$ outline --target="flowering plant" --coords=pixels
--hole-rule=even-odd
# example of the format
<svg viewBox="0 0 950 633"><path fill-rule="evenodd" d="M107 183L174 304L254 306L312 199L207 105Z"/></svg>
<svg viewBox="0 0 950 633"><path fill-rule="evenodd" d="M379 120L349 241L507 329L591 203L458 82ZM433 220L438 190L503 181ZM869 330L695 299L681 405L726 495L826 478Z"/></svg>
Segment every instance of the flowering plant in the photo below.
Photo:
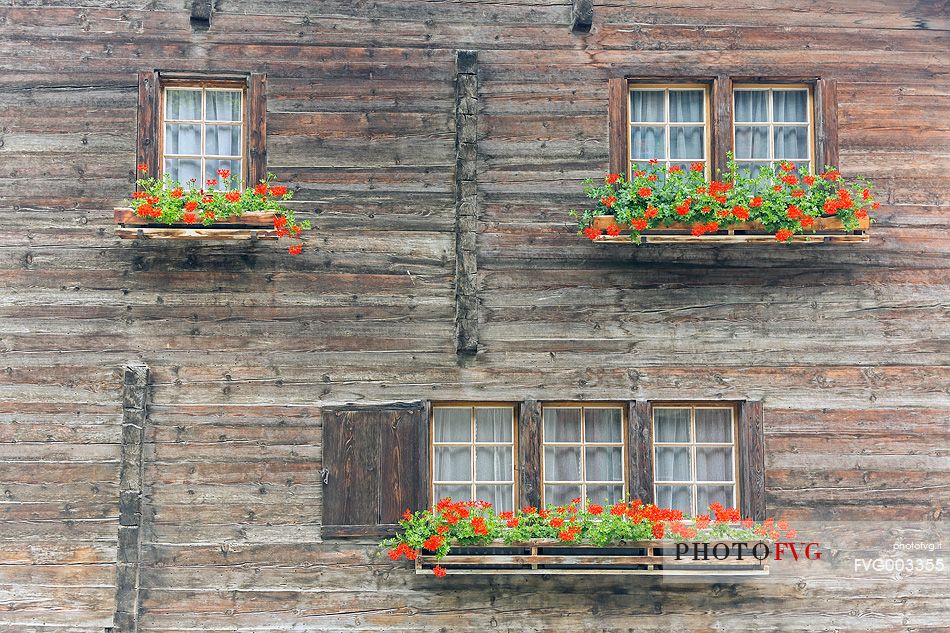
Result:
<svg viewBox="0 0 950 633"><path fill-rule="evenodd" d="M631 239L639 244L642 231L679 223L691 225L691 233L696 236L727 229L740 223L758 222L780 242L789 242L795 234L816 229L816 217L836 216L847 231L859 229L862 220L869 217L869 210L880 208L871 193L872 185L861 177L848 185L837 170L829 165L820 175L810 175L805 167L797 168L792 162L782 161L777 170L764 166L755 177L740 172L730 153L727 173L722 181L706 181L704 164L695 162L687 171L678 166L666 168L654 159L642 170L635 171L628 181L623 174L608 174L600 185L589 179L584 182L587 196L597 201L595 209L570 213L577 219L580 231L592 241L605 232L593 226L595 215L614 215L616 223L605 230L609 236L620 235L622 225L629 225Z"/></svg>
<svg viewBox="0 0 950 633"><path fill-rule="evenodd" d="M439 501L434 508L413 512L407 509L400 522L403 531L395 537L383 541L382 545L391 548L388 554L393 561L404 557L414 561L422 551L432 552L437 560L444 558L453 546L479 546L497 540L510 544L527 542L533 539L545 539L568 543L587 543L601 547L619 543L670 538L675 541L711 541L731 539L736 541L777 540L784 530L786 538L793 539L798 535L784 520L767 519L761 523L742 517L738 510L715 503L709 506L710 512L687 520L681 511L644 504L638 499L606 506L589 503L581 505L579 497L566 505L543 508L527 507L514 511L496 513L490 503L482 501L454 502L449 497ZM445 576L445 570L437 565L433 570L436 576Z"/></svg>
<svg viewBox="0 0 950 633"><path fill-rule="evenodd" d="M126 203L133 207L138 217L147 218L165 224L199 224L210 227L215 221L238 216L248 212L274 213L274 225L278 238L288 237L300 239L301 231L311 229L309 221L297 222L293 210L281 204L294 196L285 186L273 184L271 174L252 188L240 189L239 182L226 168L217 171L218 178L205 180L205 188L198 186L194 178L184 185L173 180L166 174L159 178L143 177L136 180L138 189ZM298 255L303 248L298 244L288 248L292 255ZM140 164L136 167L140 173L147 172L147 164Z"/></svg>

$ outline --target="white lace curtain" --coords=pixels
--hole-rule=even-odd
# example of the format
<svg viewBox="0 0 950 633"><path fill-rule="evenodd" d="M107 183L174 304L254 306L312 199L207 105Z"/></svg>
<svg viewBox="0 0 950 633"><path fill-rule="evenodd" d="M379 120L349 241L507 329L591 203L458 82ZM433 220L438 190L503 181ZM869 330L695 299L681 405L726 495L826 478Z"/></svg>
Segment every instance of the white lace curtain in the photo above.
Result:
<svg viewBox="0 0 950 633"><path fill-rule="evenodd" d="M165 170L173 179L183 182L193 179L203 185L205 180L217 177L218 169L227 169L239 177L242 170L242 92L236 91L185 89L168 89L165 94L165 137L164 154L174 156L165 159ZM205 168L202 176L202 156L221 156L229 158L204 159ZM204 124L205 140L202 148L202 120ZM205 102L202 113L202 98Z"/></svg>
<svg viewBox="0 0 950 633"><path fill-rule="evenodd" d="M684 165L692 162L705 160L705 92L701 90L690 90L634 89L631 93L631 156L633 161L643 161L654 159Z"/></svg>
<svg viewBox="0 0 950 633"><path fill-rule="evenodd" d="M808 129L809 119L807 90L785 89L737 89L734 94L735 142L735 157L742 167L755 170L774 161L789 160L798 164L807 163L810 153Z"/></svg>

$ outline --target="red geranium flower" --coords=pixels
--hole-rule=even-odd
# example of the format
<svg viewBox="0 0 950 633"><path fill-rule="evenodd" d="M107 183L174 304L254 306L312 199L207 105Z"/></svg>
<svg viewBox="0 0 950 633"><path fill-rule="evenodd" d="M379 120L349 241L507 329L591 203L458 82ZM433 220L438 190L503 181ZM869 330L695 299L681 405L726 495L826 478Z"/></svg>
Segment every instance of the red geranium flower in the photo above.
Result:
<svg viewBox="0 0 950 633"><path fill-rule="evenodd" d="M695 172L702 172L706 169L704 164L700 162L696 162L696 163L691 164L690 169Z"/></svg>
<svg viewBox="0 0 950 633"><path fill-rule="evenodd" d="M655 539L662 539L664 535L665 531L664 523L657 523L652 526L652 534Z"/></svg>
<svg viewBox="0 0 950 633"><path fill-rule="evenodd" d="M802 211L795 205L789 205L786 211L787 217L791 219L797 219L802 217Z"/></svg>
<svg viewBox="0 0 950 633"><path fill-rule="evenodd" d="M644 213L644 217L648 218L652 218L657 216L658 212L658 208L651 206L653 205L648 205L648 206Z"/></svg>
<svg viewBox="0 0 950 633"><path fill-rule="evenodd" d="M763 202L762 198L758 196L754 197L753 197L749 203L749 207L753 208L760 207L762 206Z"/></svg>
<svg viewBox="0 0 950 633"><path fill-rule="evenodd" d="M219 169L217 172L218 176L223 179L227 179L229 178L231 173L229 169Z"/></svg>
<svg viewBox="0 0 950 633"><path fill-rule="evenodd" d="M188 224L194 224L198 222L198 218L196 214L192 213L185 213L183 217L183 221Z"/></svg>
<svg viewBox="0 0 950 633"><path fill-rule="evenodd" d="M792 174L784 175L779 178L784 182L789 185L794 185L798 184L799 180L796 176Z"/></svg>
<svg viewBox="0 0 950 633"><path fill-rule="evenodd" d="M508 527L515 528L513 527L518 527L519 523L519 519L517 518L512 518L507 521L507 522Z"/></svg>
<svg viewBox="0 0 950 633"><path fill-rule="evenodd" d="M225 194L225 198L230 202L234 203L240 200L241 196L240 192L232 191Z"/></svg>
<svg viewBox="0 0 950 633"><path fill-rule="evenodd" d="M446 569L438 565L433 568L433 574L437 577L441 577L439 578L446 576L447 572Z"/></svg>
<svg viewBox="0 0 950 633"><path fill-rule="evenodd" d="M195 211L198 207L198 202L194 201L190 201L185 203L184 208L187 211L192 212L190 211Z"/></svg>
<svg viewBox="0 0 950 633"><path fill-rule="evenodd" d="M682 173L682 169L679 165L676 165L669 167L668 172L671 174L678 173Z"/></svg>
<svg viewBox="0 0 950 633"><path fill-rule="evenodd" d="M705 226L701 224L697 224L692 227L691 234L697 237L704 235L706 231Z"/></svg>
<svg viewBox="0 0 950 633"><path fill-rule="evenodd" d="M182 197L184 192L182 188L180 187L175 187L170 193L171 196L176 198L180 198Z"/></svg>
<svg viewBox="0 0 950 633"><path fill-rule="evenodd" d="M275 197L280 197L284 196L287 192L287 187L278 185L270 188L270 194Z"/></svg>
<svg viewBox="0 0 950 633"><path fill-rule="evenodd" d="M550 526L555 528L562 527L564 524L564 519L559 517L556 517L549 522Z"/></svg>
<svg viewBox="0 0 950 633"><path fill-rule="evenodd" d="M139 163L137 166L137 171L142 172L146 172L148 171L148 167L146 163Z"/></svg>
<svg viewBox="0 0 950 633"><path fill-rule="evenodd" d="M738 219L743 220L747 220L749 216L749 211L741 206L735 206L732 211L732 214Z"/></svg>
<svg viewBox="0 0 950 633"><path fill-rule="evenodd" d="M601 202L606 206L609 208L612 207L616 200L615 196L610 195L612 196L606 196L601 198Z"/></svg>
<svg viewBox="0 0 950 633"><path fill-rule="evenodd" d="M638 189L638 195L639 195L644 198L649 197L652 195L652 190L648 187L643 187Z"/></svg>
<svg viewBox="0 0 950 633"><path fill-rule="evenodd" d="M605 180L607 184L615 184L619 179L619 174L608 174L608 175Z"/></svg>
<svg viewBox="0 0 950 633"><path fill-rule="evenodd" d="M599 505L593 504L588 505L588 512L593 515L600 515L603 511L603 507Z"/></svg>
<svg viewBox="0 0 950 633"><path fill-rule="evenodd" d="M658 160L658 159L653 158L655 159L651 159L648 161L650 165L657 165L659 161Z"/></svg>
<svg viewBox="0 0 950 633"><path fill-rule="evenodd" d="M631 221L631 225L635 230L640 231L646 229L648 225L648 220L641 218L637 218L632 220Z"/></svg>
<svg viewBox="0 0 950 633"><path fill-rule="evenodd" d="M804 216L800 218L800 222L803 228L811 228L814 224L814 219L810 216Z"/></svg>
<svg viewBox="0 0 950 633"><path fill-rule="evenodd" d="M255 186L254 190L256 194L263 196L267 194L268 189L268 185L265 183L260 183Z"/></svg>
<svg viewBox="0 0 950 633"><path fill-rule="evenodd" d="M810 186L814 184L815 180L815 176L807 175L802 177L802 179L805 184Z"/></svg>
<svg viewBox="0 0 950 633"><path fill-rule="evenodd" d="M781 229L776 232L775 236L777 240L781 242L790 240L793 235L793 231L786 229Z"/></svg>
<svg viewBox="0 0 950 633"><path fill-rule="evenodd" d="M589 240L594 240L602 234L600 230L593 227L588 227L584 229L583 233Z"/></svg>
<svg viewBox="0 0 950 633"><path fill-rule="evenodd" d="M707 515L696 515L694 522L697 529L706 529L710 524L710 517Z"/></svg>
<svg viewBox="0 0 950 633"><path fill-rule="evenodd" d="M657 181L658 178L656 174L651 174L646 178L650 181L653 182Z"/></svg>
<svg viewBox="0 0 950 633"><path fill-rule="evenodd" d="M283 227L287 225L288 221L286 217L282 215L275 215L273 223L275 228L279 228Z"/></svg>
<svg viewBox="0 0 950 633"><path fill-rule="evenodd" d="M429 537L423 544L423 548L432 551L437 551L444 543L446 539L442 536L437 534Z"/></svg>
<svg viewBox="0 0 950 633"><path fill-rule="evenodd" d="M621 230L619 226L615 224L611 224L607 230L607 234L611 236L616 236L620 234Z"/></svg>

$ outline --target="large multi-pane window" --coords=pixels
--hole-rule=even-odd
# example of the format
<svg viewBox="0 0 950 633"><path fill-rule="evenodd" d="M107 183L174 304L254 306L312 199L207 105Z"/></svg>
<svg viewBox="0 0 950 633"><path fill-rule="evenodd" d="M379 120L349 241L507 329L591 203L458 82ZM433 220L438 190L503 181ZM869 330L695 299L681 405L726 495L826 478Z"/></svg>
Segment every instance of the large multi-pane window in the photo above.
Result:
<svg viewBox="0 0 950 633"><path fill-rule="evenodd" d="M709 147L708 87L701 85L675 85L661 86L632 84L630 89L629 120L629 174L645 167L652 158L668 167L676 165L686 170L693 164L700 163L708 167Z"/></svg>
<svg viewBox="0 0 950 633"><path fill-rule="evenodd" d="M625 487L623 410L621 406L599 405L579 406L567 405L543 406L542 412L543 480L543 498L545 504L568 504L573 498L589 499L595 503L614 502L623 499Z"/></svg>
<svg viewBox="0 0 950 633"><path fill-rule="evenodd" d="M736 475L735 408L720 406L684 406L653 406L654 482L655 501L658 506L678 509L688 514L705 513L710 503L718 502L727 508L736 506Z"/></svg>
<svg viewBox="0 0 950 633"><path fill-rule="evenodd" d="M434 406L432 419L433 475L433 500L449 497L455 500L481 500L490 502L499 511L513 510L515 506L514 406L497 404L481 406Z"/></svg>
<svg viewBox="0 0 950 633"><path fill-rule="evenodd" d="M763 166L777 166L783 159L812 170L813 158L812 92L809 86L738 85L734 90L734 154L740 170L748 170L754 174Z"/></svg>
<svg viewBox="0 0 950 633"><path fill-rule="evenodd" d="M161 160L164 172L174 180L186 184L191 181L199 187L206 188L206 180L219 179L218 170L229 170L239 184L244 183L245 90L239 87L188 85L167 86L163 92L162 152Z"/></svg>

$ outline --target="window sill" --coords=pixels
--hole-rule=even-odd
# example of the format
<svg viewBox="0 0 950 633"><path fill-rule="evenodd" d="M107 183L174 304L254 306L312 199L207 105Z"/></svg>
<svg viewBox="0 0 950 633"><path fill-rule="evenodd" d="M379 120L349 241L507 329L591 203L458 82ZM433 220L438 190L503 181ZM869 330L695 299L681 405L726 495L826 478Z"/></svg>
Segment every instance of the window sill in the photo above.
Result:
<svg viewBox="0 0 950 633"><path fill-rule="evenodd" d="M756 221L733 225L730 229L697 236L690 234L692 226L684 223L675 223L667 227L641 231L641 241L645 244L709 244L764 243L778 244L774 234L765 231L764 226ZM832 217L822 217L815 220L815 231L804 234L797 234L792 237L792 242L812 244L825 243L863 243L869 241L870 219L863 219L858 231L845 231L840 219ZM622 233L616 236L604 235L598 236L594 241L600 243L633 243L628 235ZM613 214L594 217L593 228L604 230L615 223ZM620 224L621 231L628 231L630 227Z"/></svg>
<svg viewBox="0 0 950 633"><path fill-rule="evenodd" d="M274 226L274 214L258 212L247 213L241 216L217 221L212 226L177 224L170 225L151 222L139 217L129 208L115 208L114 219L116 226L116 236L122 239L196 240L277 240L278 236Z"/></svg>
<svg viewBox="0 0 950 633"><path fill-rule="evenodd" d="M415 574L431 574L435 566L441 566L448 574L461 575L640 575L705 577L714 576L756 576L769 574L769 566L751 556L751 549L756 543L741 544L742 560L732 557L726 560L716 560L712 554L713 543L709 543L709 560L692 560L692 549L677 562L675 541L643 541L603 547L544 540L534 540L527 543L507 544L498 540L484 546L454 546L444 558L436 560L434 556L421 553L415 560ZM733 542L725 542L732 550Z"/></svg>

